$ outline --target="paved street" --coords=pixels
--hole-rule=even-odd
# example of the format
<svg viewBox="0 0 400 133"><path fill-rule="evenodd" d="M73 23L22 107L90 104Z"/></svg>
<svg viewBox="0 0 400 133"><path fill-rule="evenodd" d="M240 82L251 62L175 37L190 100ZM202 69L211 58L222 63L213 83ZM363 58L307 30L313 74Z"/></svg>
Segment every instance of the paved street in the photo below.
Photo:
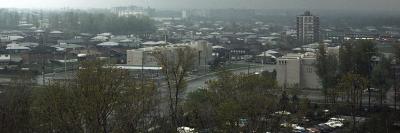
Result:
<svg viewBox="0 0 400 133"><path fill-rule="evenodd" d="M35 80L38 85L43 85L44 83L42 82L45 82L47 84L53 80L57 80L70 79L74 78L76 75L76 71L68 71L65 73L66 72L55 73L51 73L45 74L44 78L44 80L42 75L40 75L36 76Z"/></svg>
<svg viewBox="0 0 400 133"><path fill-rule="evenodd" d="M214 79L218 76L216 76L217 73L213 72L215 73L206 74L208 75L194 77L190 79L188 79L187 87L186 92L187 93L191 92L196 91L196 90L206 86L205 82L209 80ZM265 66L260 66L249 68L251 69L245 68L240 68L232 70L230 70L236 74L245 73L252 73L266 71L272 72L275 68L275 65L263 65Z"/></svg>
<svg viewBox="0 0 400 133"><path fill-rule="evenodd" d="M183 96L184 98L189 93L205 87L206 87L206 81L217 78L216 74L218 73L216 72L212 72L214 73L209 73L205 75L192 75L188 77L187 86L187 87ZM230 70L236 74L245 73L243 74L250 73L261 72L265 70L271 72L275 69L275 65L260 65L256 66L253 66L249 69L248 67L244 67ZM308 89L306 90L301 90L300 94L298 95L302 98L307 98L314 102L319 103L321 103L324 99L324 97L321 91L317 89ZM47 83L52 79L64 79L65 77L70 78L72 77L77 73L73 71L70 71L66 74L62 72L60 73L53 73L45 74L45 82ZM393 89L392 89L387 92L387 95L385 99L385 104L389 105L390 106L394 104L394 96ZM162 89L166 87L166 83L161 83L161 89L160 87L162 97L166 98L167 94L167 93L166 89ZM371 100L371 106L375 105L379 105L380 102L378 98L372 97ZM39 85L43 85L43 79L41 75L40 75L36 77L36 80ZM366 106L368 103L368 96L369 95L365 94L363 100L363 102Z"/></svg>

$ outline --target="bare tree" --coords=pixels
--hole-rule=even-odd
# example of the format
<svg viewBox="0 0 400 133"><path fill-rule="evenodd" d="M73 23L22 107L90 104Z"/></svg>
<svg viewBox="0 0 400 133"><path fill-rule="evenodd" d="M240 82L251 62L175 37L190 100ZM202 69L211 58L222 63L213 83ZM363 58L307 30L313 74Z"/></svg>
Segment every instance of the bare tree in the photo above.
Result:
<svg viewBox="0 0 400 133"><path fill-rule="evenodd" d="M344 103L351 109L351 113L353 118L352 129L353 132L357 132L356 125L356 117L358 114L359 109L361 108L362 100L362 91L366 88L368 84L368 80L360 75L356 74L349 73L343 76L341 80L337 87L340 91L344 92L342 96L342 99L346 99Z"/></svg>
<svg viewBox="0 0 400 133"><path fill-rule="evenodd" d="M155 95L155 89L153 82L148 82L141 88L139 82L130 78L127 71L115 68L97 60L96 62L84 62L81 67L77 75L76 80L72 81L52 84L35 90L34 101L32 108L32 112L35 117L34 123L37 123L35 127L37 132L101 132L105 133L112 132L146 132L146 128L152 125L149 121L153 119L146 116L155 108L153 99Z"/></svg>
<svg viewBox="0 0 400 133"><path fill-rule="evenodd" d="M169 110L169 114L171 119L171 128L175 130L180 123L178 116L178 113L180 109L179 104L181 102L180 95L184 90L186 86L186 82L185 78L192 69L194 62L195 54L194 49L186 46L184 47L180 47L173 49L160 49L154 53L154 56L158 62L158 63L162 68L162 73L164 77L167 84Z"/></svg>
<svg viewBox="0 0 400 133"><path fill-rule="evenodd" d="M0 89L1 93L0 94L0 132L31 132L31 126L30 122L31 116L29 110L31 103L30 99L32 88L32 73L22 72L16 78L12 80L11 84L7 85L2 85Z"/></svg>

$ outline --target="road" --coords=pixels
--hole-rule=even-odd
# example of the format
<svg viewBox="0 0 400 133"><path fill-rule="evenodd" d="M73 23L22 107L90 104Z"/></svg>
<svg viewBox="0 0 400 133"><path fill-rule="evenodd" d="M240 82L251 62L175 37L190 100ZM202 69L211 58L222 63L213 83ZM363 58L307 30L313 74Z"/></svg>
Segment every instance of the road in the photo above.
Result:
<svg viewBox="0 0 400 133"><path fill-rule="evenodd" d="M304 98L308 98L311 102L316 103L324 103L324 96L321 90L315 89L304 89L302 90L301 91L299 97ZM383 98L383 105L385 105L391 108L394 108L394 95L393 88L392 88L386 93L386 97ZM380 105L380 93L378 92L371 92L371 104L370 102L371 107ZM362 104L364 107L368 107L369 98L368 96L368 92L363 92L363 95ZM398 102L397 105L397 109L400 109L400 106ZM336 100L341 101L340 97Z"/></svg>
<svg viewBox="0 0 400 133"><path fill-rule="evenodd" d="M193 92L206 86L206 81L217 78L217 72L213 72L205 75L198 76L194 75L190 76L187 80L187 86L185 91L181 97L184 98L191 92ZM249 69L248 67L233 69L229 71L231 71L235 74L246 73L252 73L266 71L272 72L275 68L275 65L267 65L263 66L254 66ZM162 113L161 115L165 115L167 114L163 114L168 112L168 99L167 101L168 94L165 83L161 83L161 87L159 87L160 98L162 98L161 102L162 103L158 105L158 108Z"/></svg>
<svg viewBox="0 0 400 133"><path fill-rule="evenodd" d="M217 77L216 72L205 75L194 77L189 78L187 83L187 87L185 93L189 93L197 90L201 88L206 86L205 82L212 79L216 79ZM263 66L258 66L250 68L251 69L245 68L240 68L231 70L234 74L238 74L243 73L247 74L248 72L251 73L266 71L272 72L275 68L275 65L265 65Z"/></svg>
<svg viewBox="0 0 400 133"><path fill-rule="evenodd" d="M202 88L206 87L206 86L205 82L212 79L216 79L217 77L216 72L212 72L214 73L209 73L205 75L199 75L201 76L193 75L189 76L187 80L187 87L185 91L182 96L182 97L186 97L187 94ZM256 65L258 66L253 66L249 69L248 67L233 69L231 71L236 74L245 73L243 74L249 73L247 72L252 73L266 71L272 72L275 68L275 65ZM316 89L304 90L304 89L300 91L299 97L303 98L307 98L314 102L321 102L324 100L324 96L320 90ZM65 74L64 72L58 73L53 73L45 74L45 83L47 83L52 79L59 79L61 80L66 78L69 79L73 77L77 73L73 71L69 71ZM391 89L387 94L385 100L386 104L388 105L392 105L394 104L393 95L393 89ZM162 96L162 97L166 97L167 93L166 93L165 84L166 83L161 83L160 92ZM40 75L36 77L36 80L39 85L43 85L43 79L41 75ZM379 104L379 100L375 98L371 98L371 105L375 104ZM363 101L363 105L368 103L368 95L364 95Z"/></svg>
<svg viewBox="0 0 400 133"><path fill-rule="evenodd" d="M44 80L42 75L39 75L35 77L36 83L39 85L43 85L44 83L48 84L50 82L54 80L59 80L70 79L74 79L72 78L76 77L76 71L68 71L65 73L66 72L53 73L49 73L44 75Z"/></svg>

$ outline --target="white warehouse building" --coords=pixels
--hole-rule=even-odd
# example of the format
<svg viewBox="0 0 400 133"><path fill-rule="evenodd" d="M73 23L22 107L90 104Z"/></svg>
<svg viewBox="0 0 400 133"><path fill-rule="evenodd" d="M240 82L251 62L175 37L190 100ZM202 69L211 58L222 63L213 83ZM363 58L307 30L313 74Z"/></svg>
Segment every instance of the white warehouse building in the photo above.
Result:
<svg viewBox="0 0 400 133"><path fill-rule="evenodd" d="M181 47L185 47L187 46L193 48L196 56L195 55L195 59L194 66L198 67L194 69L198 69L206 67L213 60L212 55L212 45L205 41L194 41L194 42L178 44L172 44L164 46L159 46L149 47L137 49L128 50L127 53L127 65L138 66L159 66L157 62L157 60L153 55L153 53L159 50L171 50L174 54L173 50Z"/></svg>
<svg viewBox="0 0 400 133"><path fill-rule="evenodd" d="M284 88L321 88L320 80L316 72L315 64L316 60L316 55L313 53L307 53L303 54L295 53L290 53L286 55L277 59L276 69L277 73L277 79L278 85Z"/></svg>

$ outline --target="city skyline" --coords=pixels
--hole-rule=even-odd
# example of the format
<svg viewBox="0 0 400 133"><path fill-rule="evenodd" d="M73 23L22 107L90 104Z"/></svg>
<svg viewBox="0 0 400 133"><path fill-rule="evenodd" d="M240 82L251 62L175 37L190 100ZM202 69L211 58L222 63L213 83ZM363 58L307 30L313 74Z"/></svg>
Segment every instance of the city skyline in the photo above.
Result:
<svg viewBox="0 0 400 133"><path fill-rule="evenodd" d="M13 0L0 0L0 133L28 132L72 132L76 133L97 132L111 133L116 132L184 133L241 132L308 133L357 133L380 132L400 133L400 88L398 83L400 79L400 10L395 6L400 5L400 0L211 0Z"/></svg>
<svg viewBox="0 0 400 133"><path fill-rule="evenodd" d="M163 9L186 9L191 8L204 9L227 8L259 9L304 9L317 10L321 9L330 10L361 10L394 11L398 11L397 5L399 5L400 1L396 0L382 0L378 1L374 0L337 0L333 1L323 0L251 0L247 1L241 0L204 0L200 1L190 0L168 0L168 3L163 0L115 0L111 1L101 0L35 0L0 0L1 3L0 8L43 8L47 9L62 8L78 8L82 9L93 8L108 8L118 6L135 5L139 6L156 8Z"/></svg>

